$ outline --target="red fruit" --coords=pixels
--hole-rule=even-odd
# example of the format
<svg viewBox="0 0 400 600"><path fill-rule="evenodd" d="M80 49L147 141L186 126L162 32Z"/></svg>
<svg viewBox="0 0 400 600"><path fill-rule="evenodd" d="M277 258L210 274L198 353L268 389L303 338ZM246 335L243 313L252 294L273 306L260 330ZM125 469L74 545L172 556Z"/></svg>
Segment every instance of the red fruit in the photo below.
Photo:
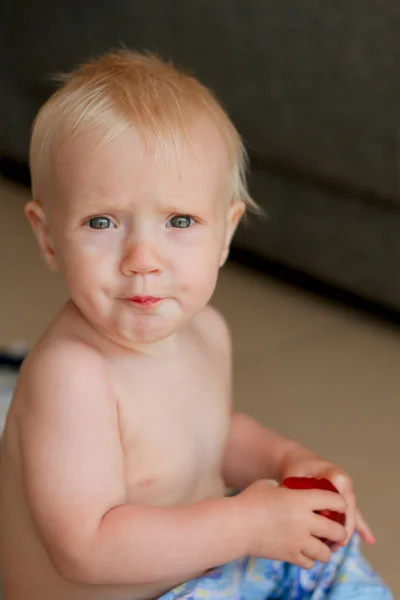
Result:
<svg viewBox="0 0 400 600"><path fill-rule="evenodd" d="M324 478L306 477L288 477L282 482L281 486L291 489L320 489L339 493L335 486L328 480ZM315 511L320 515L337 522L343 526L345 525L345 514L327 509L320 511ZM324 538L320 539L330 547L334 547L334 543Z"/></svg>

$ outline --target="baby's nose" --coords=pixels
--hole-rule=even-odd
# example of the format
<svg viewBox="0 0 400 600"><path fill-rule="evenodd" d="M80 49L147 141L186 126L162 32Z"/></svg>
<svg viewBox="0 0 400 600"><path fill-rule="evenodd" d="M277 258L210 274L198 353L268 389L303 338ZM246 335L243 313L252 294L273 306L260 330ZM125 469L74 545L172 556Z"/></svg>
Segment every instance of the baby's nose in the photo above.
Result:
<svg viewBox="0 0 400 600"><path fill-rule="evenodd" d="M136 274L148 274L153 273L155 274L160 272L162 264L154 243L152 243L148 240L137 240L131 242L125 251L123 259L121 263L121 272L126 276L130 276Z"/></svg>

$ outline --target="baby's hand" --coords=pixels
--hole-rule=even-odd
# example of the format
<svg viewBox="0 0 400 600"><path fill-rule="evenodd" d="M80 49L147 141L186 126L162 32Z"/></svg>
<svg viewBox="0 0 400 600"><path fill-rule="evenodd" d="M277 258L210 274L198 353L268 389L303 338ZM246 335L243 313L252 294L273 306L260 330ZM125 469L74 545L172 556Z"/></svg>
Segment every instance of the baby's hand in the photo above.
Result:
<svg viewBox="0 0 400 600"><path fill-rule="evenodd" d="M356 503L356 499L353 488L353 483L349 475L338 466L321 458L314 453L300 446L298 446L285 456L282 467L282 479L289 477L300 477L309 476L321 478L325 478L331 481L338 491L345 499L347 507L346 514L346 529L347 535L342 545L348 544L355 530L359 532L362 538L367 544L375 544L375 538L371 530L357 509Z"/></svg>
<svg viewBox="0 0 400 600"><path fill-rule="evenodd" d="M315 513L315 511L329 509L333 511L346 512L346 503L343 497L336 493L323 490L293 490L274 486L266 480L259 480L252 484L237 497L245 505L250 517L250 526L249 530L250 542L249 555L288 562L307 569L312 568L317 560L323 562L328 562L331 556L331 550L319 538L329 539L336 543L342 543L346 536L345 528L339 524Z"/></svg>

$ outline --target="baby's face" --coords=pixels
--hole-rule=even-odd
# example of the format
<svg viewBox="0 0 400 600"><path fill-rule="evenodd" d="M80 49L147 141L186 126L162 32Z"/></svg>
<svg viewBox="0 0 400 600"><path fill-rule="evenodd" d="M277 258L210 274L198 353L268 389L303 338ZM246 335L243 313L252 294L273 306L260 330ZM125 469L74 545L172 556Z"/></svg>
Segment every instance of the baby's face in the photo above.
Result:
<svg viewBox="0 0 400 600"><path fill-rule="evenodd" d="M78 138L65 144L56 157L51 193L45 206L57 263L63 272L73 300L83 314L96 329L111 339L129 347L144 343L156 342L174 333L206 305L214 290L220 265L224 260L234 228L243 210L242 206L230 204L228 178L228 161L223 143L210 123L204 123L193 129L193 149L187 148L180 151L179 166L175 158L156 157L154 148L143 146L134 130L127 131L95 152L89 138Z"/></svg>

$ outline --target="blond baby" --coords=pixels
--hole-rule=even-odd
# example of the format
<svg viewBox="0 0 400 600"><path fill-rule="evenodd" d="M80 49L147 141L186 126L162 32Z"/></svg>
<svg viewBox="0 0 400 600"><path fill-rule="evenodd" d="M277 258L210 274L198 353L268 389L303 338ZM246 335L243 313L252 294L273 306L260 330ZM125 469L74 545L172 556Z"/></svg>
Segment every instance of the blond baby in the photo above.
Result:
<svg viewBox="0 0 400 600"><path fill-rule="evenodd" d="M107 55L77 68L42 108L34 122L30 157L33 198L25 208L48 268L62 272L70 298L24 362L1 442L1 565L5 600L151 600L175 589L175 598L193 580L206 581L210 569L241 564L250 555L266 565L281 561L301 571L330 563L333 551L318 538L333 540L339 553L358 530L365 541L373 541L372 533L357 511L350 477L337 467L294 442L268 430L249 417L233 411L231 403L231 342L225 319L208 304L239 220L247 207L255 207L248 194L245 177L245 152L239 134L213 95L193 77L153 56L123 51ZM340 494L320 490L294 491L271 484L288 475L325 475L338 487ZM346 528L314 512L325 508L346 513ZM225 496L228 486L240 491L233 497Z"/></svg>

